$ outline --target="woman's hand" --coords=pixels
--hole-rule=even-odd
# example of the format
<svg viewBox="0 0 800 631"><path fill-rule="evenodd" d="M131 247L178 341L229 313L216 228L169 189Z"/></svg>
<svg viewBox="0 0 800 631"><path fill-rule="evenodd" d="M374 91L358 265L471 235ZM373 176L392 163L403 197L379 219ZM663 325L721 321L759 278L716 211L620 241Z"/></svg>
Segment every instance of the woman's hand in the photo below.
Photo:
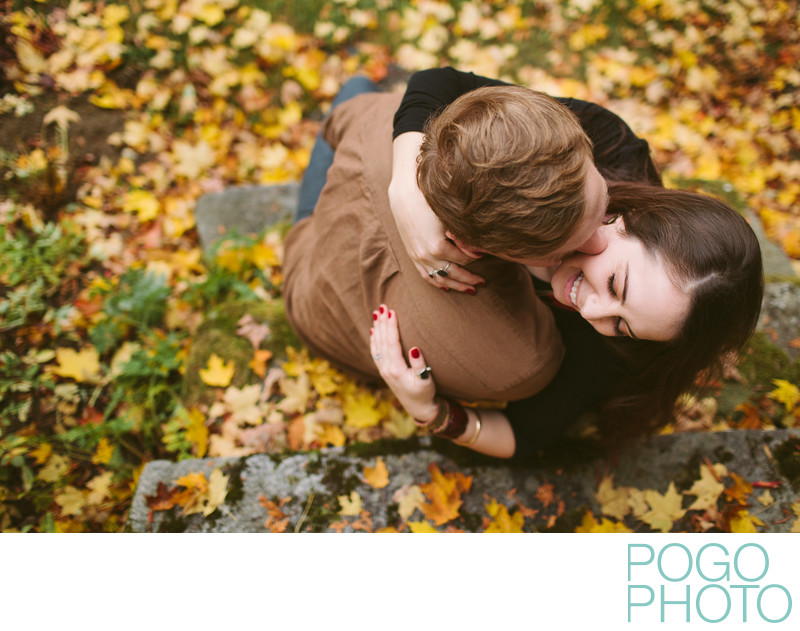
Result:
<svg viewBox="0 0 800 631"><path fill-rule="evenodd" d="M406 410L412 417L423 422L432 421L436 416L439 404L435 401L436 387L420 350L416 346L409 350L409 366L406 362L400 342L396 314L385 305L381 305L378 311L373 312L374 323L371 331L370 348L372 356L381 376Z"/></svg>
<svg viewBox="0 0 800 631"><path fill-rule="evenodd" d="M442 225L427 203L416 182L416 161L424 134L417 132L407 132L397 137L393 143L393 168L392 179L388 190L391 209L406 251L422 277L435 286L474 294L474 285L483 283L483 279L461 267L477 259L473 253L463 250L447 239ZM436 270L446 270L446 275L436 274Z"/></svg>

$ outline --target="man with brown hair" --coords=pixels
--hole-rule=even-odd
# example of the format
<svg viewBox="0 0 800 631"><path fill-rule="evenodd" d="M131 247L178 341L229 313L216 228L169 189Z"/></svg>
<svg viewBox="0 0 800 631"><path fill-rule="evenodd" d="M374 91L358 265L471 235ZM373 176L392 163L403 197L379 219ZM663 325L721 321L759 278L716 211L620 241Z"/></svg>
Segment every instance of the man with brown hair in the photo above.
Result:
<svg viewBox="0 0 800 631"><path fill-rule="evenodd" d="M583 246L594 237L607 205L605 181L594 166L591 143L574 114L554 99L542 93L515 86L494 86L480 88L463 95L428 123L417 165L417 181L426 200L453 239L467 246L509 259L539 264L552 261ZM603 244L594 244L601 251Z"/></svg>

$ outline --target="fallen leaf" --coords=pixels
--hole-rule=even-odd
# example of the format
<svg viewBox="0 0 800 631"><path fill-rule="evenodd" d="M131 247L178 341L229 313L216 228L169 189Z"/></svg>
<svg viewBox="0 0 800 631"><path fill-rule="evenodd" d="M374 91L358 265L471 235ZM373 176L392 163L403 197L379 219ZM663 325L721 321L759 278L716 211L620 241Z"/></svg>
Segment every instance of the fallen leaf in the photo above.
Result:
<svg viewBox="0 0 800 631"><path fill-rule="evenodd" d="M681 508L682 497L675 489L674 482L670 482L667 492L663 495L652 489L648 489L644 491L645 499L650 507L649 511L642 515L640 519L655 529L668 533L671 529L674 521L683 517L686 511Z"/></svg>
<svg viewBox="0 0 800 631"><path fill-rule="evenodd" d="M92 457L92 462L95 464L108 464L113 456L114 446L109 442L107 438L103 437L98 443L95 453Z"/></svg>
<svg viewBox="0 0 800 631"><path fill-rule="evenodd" d="M432 483L418 485L423 494L427 497L428 501L420 507L426 517L436 525L441 525L459 516L459 509L462 503L461 494L470 490L473 476L465 476L459 472L443 474L435 462L428 467L432 477Z"/></svg>
<svg viewBox="0 0 800 631"><path fill-rule="evenodd" d="M286 497L279 498L277 503L268 499L263 495L259 497L259 502L263 507L267 509L269 516L264 525L271 533L281 533L285 532L289 522L289 516L282 511L282 507L292 498Z"/></svg>
<svg viewBox="0 0 800 631"><path fill-rule="evenodd" d="M257 323L250 314L245 314L237 323L237 335L242 336L250 342L256 351L263 340L267 338L271 333L270 327L265 323Z"/></svg>
<svg viewBox="0 0 800 631"><path fill-rule="evenodd" d="M554 501L554 487L551 483L547 483L540 486L539 487L536 492L535 497L542 503L545 508Z"/></svg>
<svg viewBox="0 0 800 631"><path fill-rule="evenodd" d="M273 357L273 353L270 350L256 349L252 360L250 361L249 366L258 377L265 378L267 370L267 362Z"/></svg>
<svg viewBox="0 0 800 631"><path fill-rule="evenodd" d="M491 518L490 524L483 530L487 533L523 533L522 529L524 518L521 512L517 511L512 515L509 514L508 509L505 505L499 503L493 498L490 504L485 505L485 509Z"/></svg>
<svg viewBox="0 0 800 631"><path fill-rule="evenodd" d="M412 533L420 534L421 533L437 533L438 531L427 521L415 521L413 522L408 522L408 525Z"/></svg>
<svg viewBox="0 0 800 631"><path fill-rule="evenodd" d="M630 492L626 487L622 487L615 489L613 484L614 474L603 477L598 487L598 491L595 496L601 505L601 512L617 519L621 520L631 512L630 499Z"/></svg>
<svg viewBox="0 0 800 631"><path fill-rule="evenodd" d="M216 353L212 353L208 360L207 367L199 370L199 374L202 381L210 386L221 387L227 387L232 380L235 369L235 364L232 360L226 364Z"/></svg>
<svg viewBox="0 0 800 631"><path fill-rule="evenodd" d="M363 471L364 477L367 483L374 488L378 489L386 487L389 483L388 471L382 458L378 457L375 467L364 467Z"/></svg>
<svg viewBox="0 0 800 631"><path fill-rule="evenodd" d="M719 480L721 471L713 470L706 464L701 464L699 469L700 475L700 479L694 482L693 486L688 490L682 493L697 496L694 502L689 506L687 510L708 510L712 508L716 508L717 502L719 497L725 489L724 485Z"/></svg>
<svg viewBox="0 0 800 631"><path fill-rule="evenodd" d="M79 351L69 348L56 348L56 359L59 365L52 370L57 376L72 378L79 382L83 382L96 383L99 379L99 370L100 368L98 352L92 347L88 347Z"/></svg>
<svg viewBox="0 0 800 631"><path fill-rule="evenodd" d="M425 499L419 486L415 485L408 486L406 485L396 491L393 496L392 500L398 503L398 513L401 519L405 521L418 509L420 509L424 503Z"/></svg>
<svg viewBox="0 0 800 631"><path fill-rule="evenodd" d="M581 525L576 528L575 533L629 533L633 532L622 523L612 521L604 517L598 522L594 517L591 512L587 511L584 515Z"/></svg>
<svg viewBox="0 0 800 631"><path fill-rule="evenodd" d="M54 500L61 508L61 514L66 516L71 515L75 516L79 515L86 504L86 500L85 493L73 486L67 485L63 491L55 495Z"/></svg>
<svg viewBox="0 0 800 631"><path fill-rule="evenodd" d="M751 514L746 510L740 510L735 517L731 518L730 523L730 528L732 533L757 533L758 531L757 526L763 526L764 524L759 518Z"/></svg>
<svg viewBox="0 0 800 631"><path fill-rule="evenodd" d="M361 513L362 507L362 498L354 489L349 496L345 495L337 496L341 507L339 514L343 516L357 516Z"/></svg>

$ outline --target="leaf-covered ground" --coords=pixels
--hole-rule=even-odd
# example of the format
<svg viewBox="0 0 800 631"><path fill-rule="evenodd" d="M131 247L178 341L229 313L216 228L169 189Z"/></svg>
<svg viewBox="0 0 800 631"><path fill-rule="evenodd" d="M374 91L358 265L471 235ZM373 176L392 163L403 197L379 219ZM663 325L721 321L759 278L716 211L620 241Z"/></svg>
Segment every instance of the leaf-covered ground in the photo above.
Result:
<svg viewBox="0 0 800 631"><path fill-rule="evenodd" d="M412 435L416 429L387 392L358 385L301 349L286 326L280 304L282 228L256 237L230 235L206 258L199 249L192 210L200 195L244 183L276 184L301 178L320 121L344 80L359 72L398 90L409 71L447 64L566 96L596 101L618 113L649 142L670 185L702 188L758 213L769 235L800 265L800 21L796 2L773 0L552 0L522 1L350 0L297 2L242 0L137 0L132 3L0 0L0 503L0 530L120 531L142 466L150 460L299 450ZM615 489L609 480L598 489L604 515L587 515L581 530L613 528L615 517L634 515L644 529L661 529L691 510L701 512L692 529L758 530L757 509L740 504L730 512L748 482L710 462L690 489ZM720 430L796 425L800 417L799 364L754 350L730 379L741 395L734 406L723 404L718 383L669 429ZM402 500L411 529L436 528L469 482L456 472L433 472ZM164 490L163 503L205 513L225 494L224 480L193 477L179 490ZM487 500L486 530L514 530L526 514L508 510ZM340 510L355 511L356 498L344 497ZM787 508L787 518L797 519L800 503ZM266 507L280 525L281 506ZM381 482L378 463L368 478ZM442 513L425 512L439 500Z"/></svg>

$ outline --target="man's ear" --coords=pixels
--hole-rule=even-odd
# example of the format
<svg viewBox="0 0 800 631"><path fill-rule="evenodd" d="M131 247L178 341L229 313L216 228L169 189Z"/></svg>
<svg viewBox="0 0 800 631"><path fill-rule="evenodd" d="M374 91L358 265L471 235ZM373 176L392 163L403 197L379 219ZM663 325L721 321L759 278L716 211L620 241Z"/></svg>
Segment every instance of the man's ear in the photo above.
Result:
<svg viewBox="0 0 800 631"><path fill-rule="evenodd" d="M445 236L450 240L466 255L475 259L480 258L486 251L479 248L475 248L464 243L456 237L449 231L445 231Z"/></svg>

